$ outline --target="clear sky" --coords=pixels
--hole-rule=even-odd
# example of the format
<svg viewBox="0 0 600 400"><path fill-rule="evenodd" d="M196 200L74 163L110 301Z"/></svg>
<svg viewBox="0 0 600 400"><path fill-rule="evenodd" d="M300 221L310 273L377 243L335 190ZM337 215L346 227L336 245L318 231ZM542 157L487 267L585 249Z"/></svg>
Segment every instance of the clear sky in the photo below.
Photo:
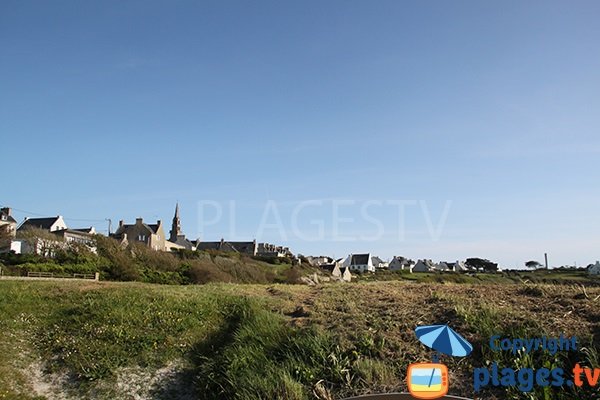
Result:
<svg viewBox="0 0 600 400"><path fill-rule="evenodd" d="M594 1L162 1L4 1L0 2L0 134L2 142L0 204L17 209L16 217L63 214L72 228L91 224L107 232L106 218L131 222L136 216L170 223L176 200L180 203L183 228L188 237L208 239L254 239L289 245L295 253L341 255L370 251L386 259L396 254L444 261L484 256L511 268L531 259L542 261L548 251L551 265L586 264L600 258L600 2Z"/></svg>

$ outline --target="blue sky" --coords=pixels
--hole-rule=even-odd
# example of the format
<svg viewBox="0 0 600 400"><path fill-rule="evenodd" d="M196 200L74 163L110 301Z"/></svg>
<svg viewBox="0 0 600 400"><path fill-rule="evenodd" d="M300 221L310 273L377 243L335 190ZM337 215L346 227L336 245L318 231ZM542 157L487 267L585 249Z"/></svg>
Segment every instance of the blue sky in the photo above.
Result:
<svg viewBox="0 0 600 400"><path fill-rule="evenodd" d="M387 259L395 254L438 260L486 257L511 267L549 253L551 265L586 264L600 258L600 167L600 31L598 2L512 1L495 2L353 1L254 2L140 1L65 2L3 1L0 5L0 129L3 146L0 204L15 207L17 217L64 214L70 226L95 224L99 231L108 229L104 218L171 221L175 201L180 202L184 230L190 237L248 239L285 243L298 253L344 255L369 250ZM405 201L404 218L400 222L398 201ZM213 202L222 209L219 219Z"/></svg>

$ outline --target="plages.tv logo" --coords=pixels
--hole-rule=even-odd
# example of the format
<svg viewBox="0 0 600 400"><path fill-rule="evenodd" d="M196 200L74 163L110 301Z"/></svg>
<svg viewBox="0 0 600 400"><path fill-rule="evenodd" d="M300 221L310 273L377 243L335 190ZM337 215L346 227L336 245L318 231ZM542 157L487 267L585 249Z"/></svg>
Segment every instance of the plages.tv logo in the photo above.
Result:
<svg viewBox="0 0 600 400"><path fill-rule="evenodd" d="M415 398L422 399L434 399L443 397L447 394L449 386L448 370L446 365L439 362L440 354L443 354L455 357L464 357L471 353L473 349L472 345L465 339L447 325L429 325L427 326L418 326L415 330L416 335L421 342L428 347L434 350L431 363L415 363L410 365L407 372L407 383L410 394Z"/></svg>

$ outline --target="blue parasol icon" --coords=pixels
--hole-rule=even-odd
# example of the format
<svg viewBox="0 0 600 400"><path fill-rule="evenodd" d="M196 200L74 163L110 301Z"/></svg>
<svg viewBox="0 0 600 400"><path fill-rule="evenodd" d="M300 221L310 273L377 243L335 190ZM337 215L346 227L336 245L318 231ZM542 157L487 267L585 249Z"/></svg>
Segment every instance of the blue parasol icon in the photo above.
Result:
<svg viewBox="0 0 600 400"><path fill-rule="evenodd" d="M437 352L452 356L461 357L467 356L473 349L472 345L465 339L447 325L431 325L427 326L420 326L415 329L415 332L419 340L424 344Z"/></svg>

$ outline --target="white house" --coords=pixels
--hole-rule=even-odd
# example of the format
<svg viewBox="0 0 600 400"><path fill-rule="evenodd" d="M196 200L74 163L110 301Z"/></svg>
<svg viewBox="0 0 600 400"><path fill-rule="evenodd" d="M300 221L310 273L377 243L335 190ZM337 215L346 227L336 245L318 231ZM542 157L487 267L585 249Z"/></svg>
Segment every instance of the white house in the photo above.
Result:
<svg viewBox="0 0 600 400"><path fill-rule="evenodd" d="M343 267L347 267L352 272L375 272L375 266L373 263L372 257L369 252L365 254L353 254L349 255L343 263Z"/></svg>
<svg viewBox="0 0 600 400"><path fill-rule="evenodd" d="M67 226L62 216L59 215L55 217L39 218L26 218L23 222L18 228L18 231L22 231L26 229L34 228L48 231L52 232L67 229Z"/></svg>
<svg viewBox="0 0 600 400"><path fill-rule="evenodd" d="M596 261L596 263L592 265L588 268L588 273L591 275L600 275L600 261Z"/></svg>
<svg viewBox="0 0 600 400"><path fill-rule="evenodd" d="M333 278L340 281L346 282L350 282L352 278L349 267L342 267L341 259L331 264L323 264L319 267L330 272Z"/></svg>
<svg viewBox="0 0 600 400"><path fill-rule="evenodd" d="M453 270L456 272L460 272L469 270L469 269L463 261L458 261L458 260L454 263L453 268Z"/></svg>

